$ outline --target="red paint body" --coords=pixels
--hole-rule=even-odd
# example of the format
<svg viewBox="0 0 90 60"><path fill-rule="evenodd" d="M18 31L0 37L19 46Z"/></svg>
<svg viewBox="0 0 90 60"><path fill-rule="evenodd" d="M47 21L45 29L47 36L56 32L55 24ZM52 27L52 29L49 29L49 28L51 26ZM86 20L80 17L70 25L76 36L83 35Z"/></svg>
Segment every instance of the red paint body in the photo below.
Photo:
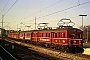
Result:
<svg viewBox="0 0 90 60"><path fill-rule="evenodd" d="M51 44L51 43L61 45L66 45L64 46L72 44L74 46L81 46L82 44L82 33L84 33L80 30L75 28L71 28L69 29L61 29L47 30L39 30L33 31L35 30L31 31L27 31L16 33L12 33L8 34L8 37L18 39L31 41L38 42L42 42L46 43ZM74 32L74 30L75 30L75 31Z"/></svg>

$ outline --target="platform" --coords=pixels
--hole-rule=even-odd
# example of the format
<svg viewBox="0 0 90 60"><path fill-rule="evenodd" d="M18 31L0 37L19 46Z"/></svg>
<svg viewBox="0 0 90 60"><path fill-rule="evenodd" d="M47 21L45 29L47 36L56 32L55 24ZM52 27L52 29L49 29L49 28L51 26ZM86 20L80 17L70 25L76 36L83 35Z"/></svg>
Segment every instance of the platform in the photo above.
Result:
<svg viewBox="0 0 90 60"><path fill-rule="evenodd" d="M86 48L90 48L90 42L86 43L83 43L83 47Z"/></svg>

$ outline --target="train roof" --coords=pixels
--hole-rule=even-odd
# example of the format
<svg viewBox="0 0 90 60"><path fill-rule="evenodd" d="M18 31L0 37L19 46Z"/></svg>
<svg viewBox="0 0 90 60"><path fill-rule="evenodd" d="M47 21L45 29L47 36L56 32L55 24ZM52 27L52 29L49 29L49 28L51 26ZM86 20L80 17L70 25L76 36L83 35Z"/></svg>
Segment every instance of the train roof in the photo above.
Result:
<svg viewBox="0 0 90 60"><path fill-rule="evenodd" d="M73 32L81 32L82 30L75 28L59 28L55 29L48 29L36 30L24 31L20 31L23 32L52 32L50 31L54 32L57 31L66 32L64 31Z"/></svg>

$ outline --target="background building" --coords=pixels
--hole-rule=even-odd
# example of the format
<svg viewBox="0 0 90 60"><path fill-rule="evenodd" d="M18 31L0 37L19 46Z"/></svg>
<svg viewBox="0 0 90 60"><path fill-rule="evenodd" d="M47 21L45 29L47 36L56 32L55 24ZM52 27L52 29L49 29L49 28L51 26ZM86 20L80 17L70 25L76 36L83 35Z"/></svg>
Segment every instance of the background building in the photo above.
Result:
<svg viewBox="0 0 90 60"><path fill-rule="evenodd" d="M0 38L3 37L7 36L6 35L6 30L1 28L0 29Z"/></svg>
<svg viewBox="0 0 90 60"><path fill-rule="evenodd" d="M83 28L81 27L79 28L83 30L83 36L84 42L90 42L90 24L89 26L84 26Z"/></svg>

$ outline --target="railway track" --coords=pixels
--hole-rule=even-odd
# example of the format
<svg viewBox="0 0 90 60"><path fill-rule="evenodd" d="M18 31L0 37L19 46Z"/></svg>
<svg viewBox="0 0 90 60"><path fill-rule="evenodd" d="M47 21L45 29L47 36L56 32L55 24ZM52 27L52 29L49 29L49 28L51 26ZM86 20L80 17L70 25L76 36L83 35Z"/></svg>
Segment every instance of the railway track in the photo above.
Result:
<svg viewBox="0 0 90 60"><path fill-rule="evenodd" d="M18 56L20 58L16 60L55 60L54 58L52 59L52 57L46 57L46 56L35 51L31 50L24 46L19 45L9 41L9 42L4 40L2 41L3 47L5 44L6 48L7 49L12 53Z"/></svg>
<svg viewBox="0 0 90 60"><path fill-rule="evenodd" d="M15 57L2 46L0 44L0 60L17 60L17 58Z"/></svg>
<svg viewBox="0 0 90 60"><path fill-rule="evenodd" d="M16 42L18 41L12 40L7 40L6 38L6 41L13 43L14 43L24 46L33 51L35 51L39 53L44 54L44 55L52 57L56 59L67 60L89 60L90 58L90 56L82 54L76 54L66 53L59 51L51 49L48 48L48 49L37 46L32 45L28 43Z"/></svg>

